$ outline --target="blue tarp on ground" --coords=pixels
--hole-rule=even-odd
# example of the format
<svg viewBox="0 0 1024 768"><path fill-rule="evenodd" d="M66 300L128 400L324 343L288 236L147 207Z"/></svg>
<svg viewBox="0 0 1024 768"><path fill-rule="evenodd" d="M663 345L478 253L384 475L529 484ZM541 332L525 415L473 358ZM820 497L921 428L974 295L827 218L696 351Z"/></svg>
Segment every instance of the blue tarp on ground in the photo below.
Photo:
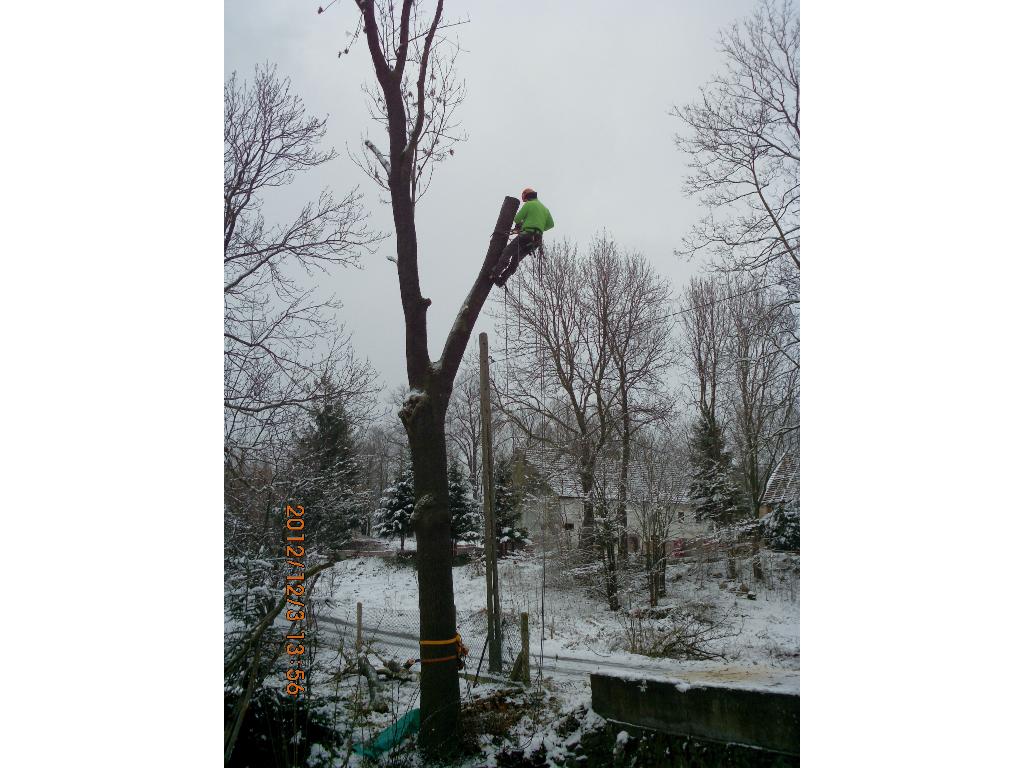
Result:
<svg viewBox="0 0 1024 768"><path fill-rule="evenodd" d="M418 732L420 725L420 712L418 708L410 711L394 724L383 731L370 743L355 746L354 751L363 757L377 758L398 744L406 738Z"/></svg>

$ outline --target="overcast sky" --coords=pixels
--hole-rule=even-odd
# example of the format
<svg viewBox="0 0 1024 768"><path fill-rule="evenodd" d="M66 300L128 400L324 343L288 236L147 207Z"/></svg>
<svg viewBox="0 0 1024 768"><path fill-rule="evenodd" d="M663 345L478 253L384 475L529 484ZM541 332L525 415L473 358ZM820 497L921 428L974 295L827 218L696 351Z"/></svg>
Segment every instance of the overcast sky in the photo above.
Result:
<svg viewBox="0 0 1024 768"><path fill-rule="evenodd" d="M547 237L566 237L583 244L604 227L625 249L642 251L679 291L697 267L672 254L701 211L681 190L687 162L672 140L684 126L668 112L696 97L699 87L722 68L716 31L753 10L754 0L650 0L640 3L581 0L490 2L448 1L445 17L471 20L451 33L460 41L459 69L468 89L459 115L469 139L437 171L431 190L417 208L422 293L434 301L428 315L431 357L438 357L450 324L479 268L502 198L531 185L551 211L557 226ZM374 228L391 232L390 209L345 153L346 145L356 150L365 131L383 147L382 131L369 120L360 85L373 79L365 38L358 41L348 56L337 57L359 17L352 1L340 0L318 17L316 0L225 0L225 74L235 70L248 79L256 63L272 61L315 115L328 115L327 142L338 150L340 157L288 188L288 196L270 201L264 210L269 223L289 218L325 184L340 193L358 185L365 194ZM344 301L343 318L358 354L369 357L389 389L405 383L403 327L395 266L384 257L395 252L392 237L360 269L339 269L319 286ZM476 330L492 331L491 321L483 316ZM499 290L491 292L488 307L501 300Z"/></svg>

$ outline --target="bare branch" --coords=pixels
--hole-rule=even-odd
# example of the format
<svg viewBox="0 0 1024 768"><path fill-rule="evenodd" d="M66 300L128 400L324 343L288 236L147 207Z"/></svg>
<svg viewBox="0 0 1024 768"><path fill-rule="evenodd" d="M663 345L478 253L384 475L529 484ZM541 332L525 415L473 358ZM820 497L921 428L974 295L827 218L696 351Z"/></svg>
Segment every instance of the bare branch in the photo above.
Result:
<svg viewBox="0 0 1024 768"><path fill-rule="evenodd" d="M764 0L760 10L741 24L734 24L721 35L720 48L726 59L726 71L703 88L699 100L671 112L690 128L688 135L676 137L677 146L689 155L692 173L687 180L688 192L699 197L712 212L696 226L680 253L690 258L706 250L716 258L718 267L728 271L759 271L768 269L782 256L799 271L799 155L799 13L790 0Z"/></svg>

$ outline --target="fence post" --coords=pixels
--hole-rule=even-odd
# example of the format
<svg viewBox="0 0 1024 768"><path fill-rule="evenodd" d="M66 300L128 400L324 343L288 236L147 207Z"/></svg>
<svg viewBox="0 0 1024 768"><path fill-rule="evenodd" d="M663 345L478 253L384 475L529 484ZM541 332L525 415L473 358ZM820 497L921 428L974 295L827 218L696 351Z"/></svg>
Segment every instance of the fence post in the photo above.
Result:
<svg viewBox="0 0 1024 768"><path fill-rule="evenodd" d="M529 686L531 681L530 667L529 662L529 633L528 612L521 612L521 628L522 666L520 670L522 675L522 682Z"/></svg>
<svg viewBox="0 0 1024 768"><path fill-rule="evenodd" d="M356 635L355 644L357 653L361 653L362 641L362 609L363 607L361 602L357 602L356 609Z"/></svg>

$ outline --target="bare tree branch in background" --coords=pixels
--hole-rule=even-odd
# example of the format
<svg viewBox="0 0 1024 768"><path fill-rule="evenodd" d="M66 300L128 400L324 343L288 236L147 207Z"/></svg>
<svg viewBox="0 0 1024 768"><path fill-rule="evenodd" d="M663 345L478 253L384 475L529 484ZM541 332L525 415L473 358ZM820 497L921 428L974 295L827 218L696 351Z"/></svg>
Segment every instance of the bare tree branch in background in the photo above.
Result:
<svg viewBox="0 0 1024 768"><path fill-rule="evenodd" d="M622 254L613 240L603 234L592 246L591 292L596 298L597 320L604 328L601 334L607 338L611 360L612 387L614 394L619 442L619 469L616 510L619 556L625 558L628 553L627 515L632 440L634 433L649 424L665 417L671 410L671 401L663 385L664 376L671 364L671 326L668 320L668 308L671 297L671 286L654 272L647 260L639 254Z"/></svg>
<svg viewBox="0 0 1024 768"><path fill-rule="evenodd" d="M744 492L751 517L755 517L770 475L786 451L797 444L799 423L799 370L781 348L797 318L791 313L780 313L769 291L748 292L729 301L729 318L732 330L729 360L731 379L732 433ZM750 285L752 280L739 278L732 282L737 289Z"/></svg>
<svg viewBox="0 0 1024 768"><path fill-rule="evenodd" d="M453 443L462 461L466 466L474 499L480 499L481 421L480 408L479 353L476 349L469 349L466 354L460 371L455 381L446 421L446 434Z"/></svg>
<svg viewBox="0 0 1024 768"><path fill-rule="evenodd" d="M640 526L640 535L647 551L645 566L647 574L648 600L651 607L657 606L659 597L665 594L666 547L673 524L682 517L682 501L686 496L689 479L686 436L679 424L662 421L638 436L634 462L636 482L631 490L631 500L635 506Z"/></svg>
<svg viewBox="0 0 1024 768"><path fill-rule="evenodd" d="M324 394L318 385L328 373L342 390L357 399L374 391L372 367L352 356L347 337L330 314L340 306L334 300L317 301L314 289L302 286L296 276L325 273L330 267L356 265L361 254L372 247L380 238L368 229L359 196L353 190L338 202L328 189L321 192L317 201L305 204L289 224L268 226L261 211L266 193L292 183L298 174L331 160L335 152L318 150L325 131L325 120L307 115L301 99L290 92L288 79L280 80L274 66L257 67L253 83L240 82L234 73L224 88L224 381L225 435L230 446L250 449L276 437L293 417L289 410L309 406Z"/></svg>
<svg viewBox="0 0 1024 768"><path fill-rule="evenodd" d="M684 358L696 390L692 394L693 400L701 413L707 414L717 421L719 390L726 372L726 355L729 341L730 327L725 288L721 282L708 277L693 277L685 293L685 301L689 310L680 314L683 331Z"/></svg>
<svg viewBox="0 0 1024 768"><path fill-rule="evenodd" d="M719 49L726 57L726 71L701 89L700 100L672 111L691 130L685 135L676 137L677 146L689 155L692 172L685 185L690 194L698 196L710 211L685 241L681 253L687 257L708 251L717 261L718 267L730 271L773 273L795 283L800 268L800 99L799 76L800 64L799 11L790 0L765 0L754 15L722 32Z"/></svg>
<svg viewBox="0 0 1024 768"><path fill-rule="evenodd" d="M580 257L575 246L562 242L548 246L545 258L528 260L519 270L520 279L506 292L507 310L506 325L515 327L515 334L507 334L508 360L504 364L504 375L495 375L496 406L518 430L533 440L554 447L572 459L583 497L583 544L586 549L593 545L595 466L614 429L609 373L612 360L607 333L609 323L596 323L596 317L608 312L601 295L594 296L593 257Z"/></svg>
<svg viewBox="0 0 1024 768"><path fill-rule="evenodd" d="M330 402L348 414L350 426L362 426L375 415L376 373L367 361L355 358L345 334L332 315L339 305L331 299L321 300L300 278L323 274L337 266L352 266L379 238L366 227L366 215L355 191L336 201L328 189L302 207L289 223L268 225L261 210L267 194L292 183L298 174L329 161L335 153L319 150L326 122L306 113L304 105L271 66L257 67L252 83L240 82L236 74L226 80L224 92L224 464L226 705L225 758L229 760L254 694L283 651L280 636L264 633L285 602L277 599L286 569L280 551L281 506L302 493L320 498L320 518L346 525L343 514L353 487L348 459L341 455L328 466L301 455L299 438L310 433L310 415ZM310 567L307 577L328 566L327 541L306 546ZM319 598L307 602L311 615Z"/></svg>

